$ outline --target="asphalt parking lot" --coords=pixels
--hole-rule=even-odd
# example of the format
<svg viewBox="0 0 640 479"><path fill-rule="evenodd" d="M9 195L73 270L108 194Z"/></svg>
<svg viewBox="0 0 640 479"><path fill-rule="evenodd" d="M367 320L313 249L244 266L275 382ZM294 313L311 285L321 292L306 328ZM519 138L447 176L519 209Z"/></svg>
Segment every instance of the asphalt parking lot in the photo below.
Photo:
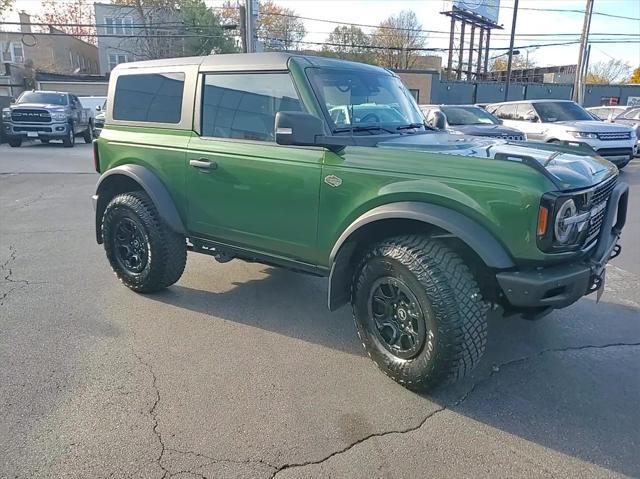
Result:
<svg viewBox="0 0 640 479"><path fill-rule="evenodd" d="M139 296L120 285L109 268L102 248L95 243L90 197L98 177L92 170L91 147L82 143L69 150L57 145L31 144L16 150L0 144L0 478L64 477L355 478L472 477L640 477L640 214L640 160L636 159L620 176L631 185L631 201L622 254L609 268L605 295L598 305L591 296L538 322L491 317L487 355L472 375L460 383L427 395L413 394L386 378L362 352L348 308L330 314L325 307L326 281L239 260L220 265L208 256L190 254L183 279L163 293Z"/></svg>

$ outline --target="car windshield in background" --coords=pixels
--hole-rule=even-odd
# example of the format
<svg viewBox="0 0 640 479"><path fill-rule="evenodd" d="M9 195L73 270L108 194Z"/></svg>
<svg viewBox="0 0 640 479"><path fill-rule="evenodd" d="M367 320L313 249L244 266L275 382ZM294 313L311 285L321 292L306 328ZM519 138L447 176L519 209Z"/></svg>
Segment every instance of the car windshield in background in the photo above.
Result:
<svg viewBox="0 0 640 479"><path fill-rule="evenodd" d="M571 102L542 102L533 104L542 121L547 122L576 121L588 120L592 121L595 119L587 111L575 103Z"/></svg>
<svg viewBox="0 0 640 479"><path fill-rule="evenodd" d="M445 107L441 107L442 112L446 115L448 124L452 126L463 125L492 125L499 124L499 120L482 108L469 106L447 106Z"/></svg>
<svg viewBox="0 0 640 479"><path fill-rule="evenodd" d="M415 102L400 80L393 75L373 74L367 71L314 69L307 70L311 82L316 94L324 106L331 122L334 132L367 130L372 131L377 129L394 133L400 129L424 130L423 118Z"/></svg>
<svg viewBox="0 0 640 479"><path fill-rule="evenodd" d="M63 93L43 92L24 92L20 97L17 102L18 104L25 103L37 103L57 105L67 105L67 95Z"/></svg>

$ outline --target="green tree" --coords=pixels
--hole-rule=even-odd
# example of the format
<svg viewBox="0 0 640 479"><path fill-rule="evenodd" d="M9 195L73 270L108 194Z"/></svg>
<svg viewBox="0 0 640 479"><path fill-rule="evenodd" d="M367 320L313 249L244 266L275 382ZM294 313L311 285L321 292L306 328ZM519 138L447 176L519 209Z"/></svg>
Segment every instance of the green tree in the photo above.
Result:
<svg viewBox="0 0 640 479"><path fill-rule="evenodd" d="M370 36L365 33L361 28L351 25L349 26L338 26L332 31L327 39L329 45L323 46L322 53L325 55L348 60L370 63L376 60L372 52Z"/></svg>
<svg viewBox="0 0 640 479"><path fill-rule="evenodd" d="M186 35L204 35L200 38L186 37L184 43L184 54L197 56L202 55L207 55L211 53L228 53L238 51L234 38L226 33L219 16L215 14L213 10L205 4L203 0L184 0L181 5L179 14L184 26Z"/></svg>
<svg viewBox="0 0 640 479"><path fill-rule="evenodd" d="M422 26L413 11L402 11L398 14L391 16L379 24L372 37L372 44L377 47L376 62L382 66L389 68L402 69L408 69L412 67L421 53L419 49L424 48L426 42L425 35L421 32Z"/></svg>

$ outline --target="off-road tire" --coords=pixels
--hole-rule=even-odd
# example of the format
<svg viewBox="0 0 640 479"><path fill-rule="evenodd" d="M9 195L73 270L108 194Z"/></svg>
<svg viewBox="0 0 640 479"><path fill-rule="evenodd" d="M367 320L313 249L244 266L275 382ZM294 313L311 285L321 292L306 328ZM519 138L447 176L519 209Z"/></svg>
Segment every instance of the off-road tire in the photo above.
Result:
<svg viewBox="0 0 640 479"><path fill-rule="evenodd" d="M107 257L115 274L128 288L140 293L150 293L166 288L179 280L185 268L187 252L185 237L171 230L160 217L154 204L145 192L135 191L117 195L110 201L105 210L102 220L102 233ZM145 240L148 253L145 268L139 273L135 274L129 271L117 260L115 235L118 222L123 218L127 218L136 223L141 230Z"/></svg>
<svg viewBox="0 0 640 479"><path fill-rule="evenodd" d="M66 135L63 139L63 146L67 148L69 148L74 147L75 143L75 134L74 129L72 124L69 125L69 130Z"/></svg>
<svg viewBox="0 0 640 479"><path fill-rule="evenodd" d="M12 138L14 139L9 139L8 142L10 146L11 147L15 148L20 147L22 143L22 139L20 138Z"/></svg>
<svg viewBox="0 0 640 479"><path fill-rule="evenodd" d="M356 271L352 292L352 303L355 323L362 343L367 353L385 374L409 389L425 391L442 384L455 381L472 370L484 353L487 333L487 304L483 301L476 281L459 255L439 241L421 235L408 235L388 239L371 248L364 256ZM387 349L376 334L373 320L369 320L369 302L375 282L384 277L396 278L405 284L417 299L426 325L426 339L420 351L411 359L401 359Z"/></svg>
<svg viewBox="0 0 640 479"><path fill-rule="evenodd" d="M93 124L90 123L87 129L87 130L84 131L82 135L85 142L85 143L89 144L93 141L95 134L94 136L94 131Z"/></svg>

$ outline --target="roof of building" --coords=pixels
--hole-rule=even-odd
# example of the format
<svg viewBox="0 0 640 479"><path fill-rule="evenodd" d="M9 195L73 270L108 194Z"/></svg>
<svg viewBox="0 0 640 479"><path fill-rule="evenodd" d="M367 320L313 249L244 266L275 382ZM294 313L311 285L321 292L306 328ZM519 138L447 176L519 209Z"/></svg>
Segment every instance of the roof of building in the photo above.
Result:
<svg viewBox="0 0 640 479"><path fill-rule="evenodd" d="M377 66L324 57L281 52L258 53L223 54L195 57L185 57L124 63L118 65L114 70L122 70L151 67L200 65L201 69L212 71L249 71L286 70L290 59L294 59L308 62L309 66L315 66L327 68L335 67L356 69L380 73L390 73L390 71Z"/></svg>

